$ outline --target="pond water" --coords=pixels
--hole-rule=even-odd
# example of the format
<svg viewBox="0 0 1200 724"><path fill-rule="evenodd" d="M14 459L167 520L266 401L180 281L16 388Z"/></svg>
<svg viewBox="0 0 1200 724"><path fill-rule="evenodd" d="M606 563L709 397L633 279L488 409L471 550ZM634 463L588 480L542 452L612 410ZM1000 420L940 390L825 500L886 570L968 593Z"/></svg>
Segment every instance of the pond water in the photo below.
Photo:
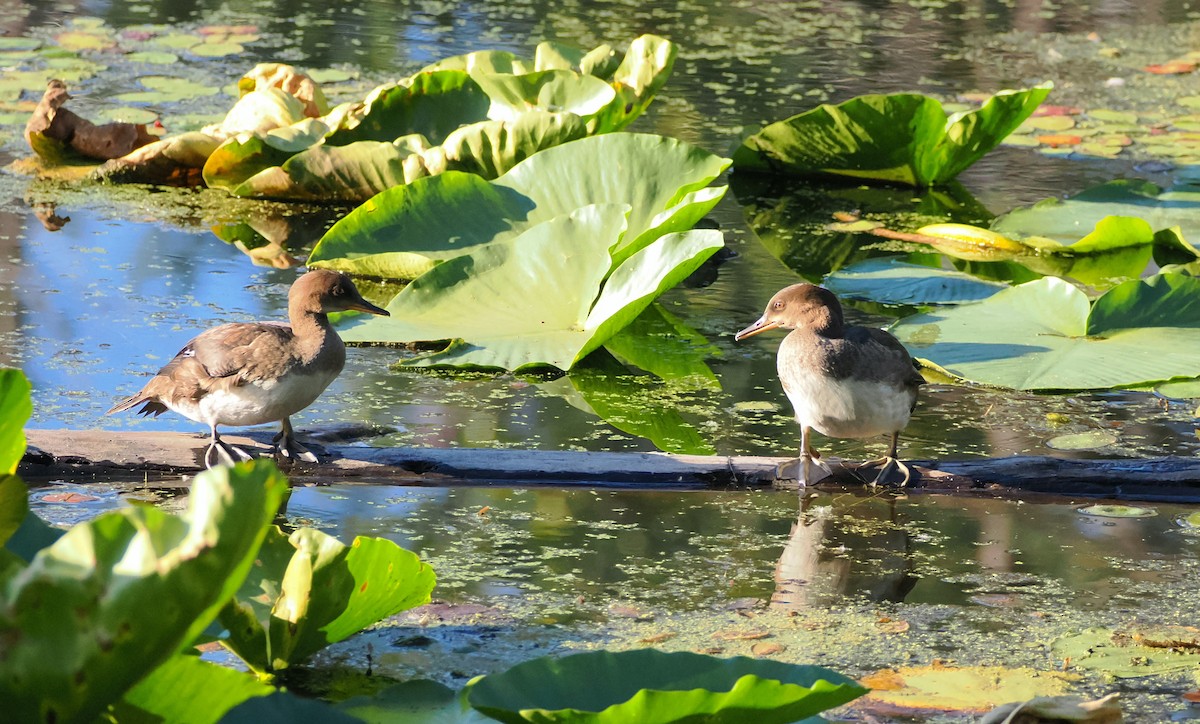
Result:
<svg viewBox="0 0 1200 724"><path fill-rule="evenodd" d="M410 489L331 486L298 490L289 504L289 519L338 533L384 535L427 557L439 574L438 596L456 605L476 605L500 622L536 620L543 628L515 627L512 661L555 648L636 644L666 630L676 637L663 646L747 653L749 641L712 645L714 634L757 616L756 625L788 628L787 646L800 658L856 672L949 656L968 662L1054 666L1047 643L1065 630L1130 622L1182 623L1196 610L1197 547L1173 525L1182 510L1161 505L1155 518L1114 521L1080 516L1073 506L927 497L910 500L847 495L817 499L788 543L797 505L793 495L758 493L685 494L501 489ZM329 86L331 101L344 100L442 57L487 47L528 54L541 39L621 45L644 31L668 36L682 48L672 78L634 130L674 136L725 153L745 128L860 93L918 90L947 96L1056 80L1052 102L1136 107L1138 84L1106 85L1087 61L1070 54L1093 33L1150 46L1184 47L1197 15L1186 2L618 2L245 2L41 2L0 7L0 32L49 38L81 17L95 17L118 29L165 22L189 33L204 25L256 25L262 37L231 58L185 57L164 69L109 53L97 75L72 87L77 113L101 112L137 76L169 73L220 88L265 59L346 71L351 80ZM0 365L22 367L34 383L34 427L196 431L198 425L170 414L156 420L102 415L199 331L222 322L283 318L294 267L334 218L330 210L231 201L223 192L93 188L0 175ZM865 203L849 187L766 187L738 180L713 215L735 256L662 297L663 307L713 342L720 354L711 363L721 389L679 389L641 377L412 374L390 368L404 353L384 348L352 349L345 372L316 403L293 420L299 428L366 420L395 430L371 444L653 451L660 446L637 432L654 425L597 417L596 394L630 395L646 410L666 410L719 454L791 454L799 441L773 367L777 339L766 334L735 346L731 334L755 319L771 293L811 272L803 246L837 204ZM929 384L901 444L905 458L935 458L1012 455L1193 455L1199 449L1192 406L1138 392L1038 395ZM1169 185L1179 170L1142 158L1110 161L1054 158L1006 146L992 153L959 179L978 203L953 219L965 221L1127 176ZM288 227L285 247L245 251L212 231L243 222L260 229ZM222 115L232 100L222 94L150 106L172 131L172 118ZM480 673L499 642L472 648L457 639L441 653L471 652L438 670ZM1098 430L1111 434L1111 444L1077 453L1046 446L1057 436ZM379 665L400 676L429 662L428 646L388 652ZM819 441L822 451L854 459L878 455L885 441ZM886 614L912 623L912 634L900 647L872 628ZM1156 716L1171 709L1156 683L1127 685ZM16 124L1 136L0 162L27 155ZM848 309L853 322L887 325L891 311L864 305ZM777 564L791 556L792 578L811 582L800 589L776 582ZM911 190L891 190L881 202L901 209L920 200ZM831 618L810 628L796 627L787 610ZM362 647L336 651L331 662L358 662ZM849 624L859 627L851 647L841 637ZM1015 627L1030 634L993 636ZM680 439L669 429L658 443Z"/></svg>
<svg viewBox="0 0 1200 724"><path fill-rule="evenodd" d="M185 30L213 24L254 24L262 37L231 58L184 58L168 68L171 74L220 88L260 60L284 60L315 68L337 67L357 79L328 86L332 100L361 97L363 90L437 58L488 46L527 53L540 38L557 38L589 46L650 31L670 36L682 47L673 77L635 129L672 135L723 153L743 129L856 93L913 89L943 94L1016 87L1052 77L1060 82L1053 101L1078 103L1097 82L1068 58L1047 65L1042 55L1088 32L1129 34L1131 19L1163 36L1184 32L1187 4L1164 3L1147 12L1138 3L1047 5L1035 11L1000 3L675 3L568 5L533 3L406 4L350 3L328 8L317 3L188 5L119 2L100 5L43 4L0 11L6 33L49 37L85 16L96 16L115 29L165 22ZM258 266L237 246L222 242L210 229L244 222L258 229L288 228L287 250L256 251L258 261L300 259L340 211L233 202L221 191L145 193L142 189L104 190L5 176L0 189L0 250L0 363L25 368L35 386L34 427L195 430L197 425L171 414L154 421L102 415L114 400L133 391L195 333L220 322L285 317L286 291L297 270ZM711 363L722 389L690 390L606 371L551 381L500 376L423 375L390 369L401 353L383 348L353 351L345 374L295 423L316 427L340 420L371 421L397 430L378 444L488 446L786 454L798 436L775 376L772 334L735 346L730 335L755 318L773 291L815 271L803 250L833 209L856 205L902 208L917 201L910 189L862 194L835 186L768 187L737 177L731 192L713 214L736 257L664 296L663 306L714 343L721 355ZM1026 395L930 385L904 438L903 454L915 458L1047 453L1046 441L1059 435L1104 429L1117 440L1090 454L1192 454L1198 448L1189 404L1164 409L1155 397L1141 393ZM1115 177L1135 174L1165 184L1173 177L1166 164L1134 167L1134 161L1070 160L1001 147L961 178L976 202L959 220L1081 190ZM94 115L119 104L110 97L138 77L168 70L110 53L98 55L107 69L72 88L77 112ZM664 409L669 420L601 420L594 412L597 395L630 395L641 410ZM172 119L224 113L228 95L147 104L172 129ZM832 454L856 457L877 453L885 441L822 441ZM849 311L854 323L888 324L888 310L867 306ZM688 434L639 435L653 425L684 426ZM3 148L10 157L26 154L15 132ZM66 224L38 221L51 211Z"/></svg>

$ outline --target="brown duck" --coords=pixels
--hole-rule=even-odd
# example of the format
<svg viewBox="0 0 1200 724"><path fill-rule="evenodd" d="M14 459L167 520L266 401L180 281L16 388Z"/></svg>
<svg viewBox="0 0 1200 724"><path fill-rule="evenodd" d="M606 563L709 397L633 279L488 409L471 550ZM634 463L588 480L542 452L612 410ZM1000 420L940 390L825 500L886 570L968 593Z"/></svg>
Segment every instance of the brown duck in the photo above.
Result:
<svg viewBox="0 0 1200 724"><path fill-rule="evenodd" d="M880 329L845 325L840 303L832 292L811 284L794 284L773 295L761 319L734 335L737 341L777 327L792 330L778 347L777 368L784 391L794 407L796 419L801 428L800 486L818 482L810 478L813 461L820 456L811 446L810 429L831 437L860 438L890 433L891 442L887 456L869 464L882 466L872 485L886 482L896 468L902 476L900 485L908 484L910 469L895 458L899 433L907 424L916 403L919 385L925 383L909 353L892 334ZM829 467L817 460L816 464L828 475Z"/></svg>
<svg viewBox="0 0 1200 724"><path fill-rule="evenodd" d="M337 271L315 270L303 275L290 287L288 309L289 323L275 322L229 323L210 329L195 337L138 392L114 405L106 415L142 405L139 414L157 416L169 409L210 427L211 441L204 456L207 467L251 459L247 452L220 440L217 425L247 426L279 421L282 429L275 439L280 456L316 463L316 456L296 441L289 417L310 405L339 374L345 364L345 346L326 318L329 312L352 310L387 316L389 312L364 300L349 277Z"/></svg>

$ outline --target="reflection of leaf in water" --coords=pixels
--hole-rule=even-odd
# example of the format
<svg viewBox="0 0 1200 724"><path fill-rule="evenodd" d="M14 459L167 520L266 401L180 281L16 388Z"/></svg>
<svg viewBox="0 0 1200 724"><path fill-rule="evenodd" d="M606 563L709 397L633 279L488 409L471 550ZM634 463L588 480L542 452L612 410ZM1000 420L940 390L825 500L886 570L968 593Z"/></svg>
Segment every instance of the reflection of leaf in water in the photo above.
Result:
<svg viewBox="0 0 1200 724"><path fill-rule="evenodd" d="M827 227L836 212L854 211L890 227L913 228L936 221L956 220L962 223L985 223L993 217L961 184L953 183L939 189L916 192L909 188L848 185L837 181L815 183L790 179L784 184L775 178L735 173L731 178L731 186L751 228L769 251L790 268L811 281L819 281L827 274L853 262L894 252L862 248L881 241L865 233L830 232Z"/></svg>
<svg viewBox="0 0 1200 724"><path fill-rule="evenodd" d="M717 390L721 389L716 377L706 363L705 359L719 355L719 350L702 335L665 310L660 304L654 303L629 325L605 342L605 348L622 362L636 366L665 380L687 381L701 388Z"/></svg>
<svg viewBox="0 0 1200 724"><path fill-rule="evenodd" d="M695 388L678 382L663 382L649 375L634 374L610 355L599 352L588 357L584 363L573 368L568 376L540 385L541 389L564 397L573 407L594 414L621 431L650 440L661 450L674 453L712 455L716 449L694 425L685 420L678 406L689 399L682 396Z"/></svg>

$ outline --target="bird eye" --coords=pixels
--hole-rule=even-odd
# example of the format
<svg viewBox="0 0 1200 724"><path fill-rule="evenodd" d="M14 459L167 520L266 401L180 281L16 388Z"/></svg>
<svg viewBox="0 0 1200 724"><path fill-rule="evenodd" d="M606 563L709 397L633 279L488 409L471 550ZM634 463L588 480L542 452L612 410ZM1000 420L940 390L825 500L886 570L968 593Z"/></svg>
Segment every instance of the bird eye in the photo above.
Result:
<svg viewBox="0 0 1200 724"><path fill-rule="evenodd" d="M776 300L771 306L776 310L780 310L785 307L785 303L781 300Z"/></svg>

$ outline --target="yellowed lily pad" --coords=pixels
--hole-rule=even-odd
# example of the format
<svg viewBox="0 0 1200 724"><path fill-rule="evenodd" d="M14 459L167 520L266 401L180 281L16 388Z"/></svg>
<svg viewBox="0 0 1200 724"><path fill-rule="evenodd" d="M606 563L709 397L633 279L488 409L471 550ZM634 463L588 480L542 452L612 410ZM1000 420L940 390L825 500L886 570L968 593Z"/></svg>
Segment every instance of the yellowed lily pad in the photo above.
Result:
<svg viewBox="0 0 1200 724"><path fill-rule="evenodd" d="M1061 638L1051 643L1055 655L1067 661L1070 665L1104 672L1120 678L1131 678L1169 673L1200 667L1200 650L1187 647L1174 648L1150 645L1159 641L1155 631L1164 627L1152 627L1146 629L1132 628L1120 630L1097 628L1088 629L1079 634ZM1180 629L1193 629L1189 627L1170 627Z"/></svg>
<svg viewBox="0 0 1200 724"><path fill-rule="evenodd" d="M139 51L131 53L126 56L127 60L137 63L141 63L163 65L169 65L179 62L179 56L174 53L163 51Z"/></svg>
<svg viewBox="0 0 1200 724"><path fill-rule="evenodd" d="M163 36L157 37L147 41L147 45L151 45L174 50L185 50L204 42L203 38L195 35L179 33L174 33Z"/></svg>
<svg viewBox="0 0 1200 724"><path fill-rule="evenodd" d="M122 122L140 124L151 124L158 119L158 114L143 108L125 107L120 107L103 110L96 114L96 120L106 122Z"/></svg>
<svg viewBox="0 0 1200 724"><path fill-rule="evenodd" d="M1043 696L1057 696L1066 694L1078 676L1058 672L1040 671L1030 668L1010 668L995 666L957 667L935 665L883 670L862 678L859 683L873 690L861 700L869 710L892 716L906 716L948 712L982 713L1007 702L1027 700Z"/></svg>

